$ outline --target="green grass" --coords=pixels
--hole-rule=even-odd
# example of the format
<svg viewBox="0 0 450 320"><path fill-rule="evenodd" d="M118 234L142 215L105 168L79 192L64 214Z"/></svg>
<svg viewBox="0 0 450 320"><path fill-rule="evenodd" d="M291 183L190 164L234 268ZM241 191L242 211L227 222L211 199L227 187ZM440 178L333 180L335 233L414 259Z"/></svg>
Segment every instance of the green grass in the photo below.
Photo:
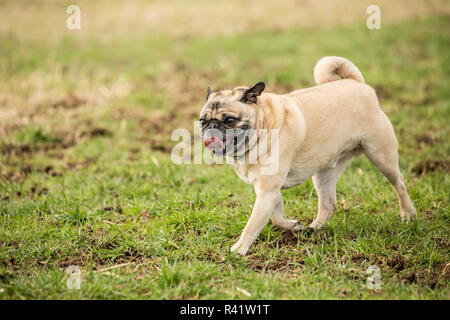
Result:
<svg viewBox="0 0 450 320"><path fill-rule="evenodd" d="M4 79L0 99L8 109L19 111L0 132L0 299L247 299L237 288L246 289L254 299L449 299L449 293L449 131L450 101L448 92L450 36L445 31L450 21L448 17L433 18L385 25L382 30L368 31L363 24L312 31L293 29L280 32L254 31L228 37L175 39L167 36L110 40L100 43L67 38L57 43L20 41L12 35L0 42L0 77ZM338 182L339 208L323 231L310 235L300 235L298 240L268 224L246 257L230 254L229 248L238 238L249 216L255 198L251 187L239 180L230 167L215 165L174 165L170 159L170 131L181 126L190 130L203 101L206 87L219 88L266 81L270 90L282 93L289 90L313 85L312 71L316 61L325 54L346 56L359 67L368 83L378 90L383 108L395 126L400 146L400 163L410 195L418 211L418 218L410 223L402 223L394 190L364 157L356 159ZM316 216L317 197L310 181L283 193L286 215L306 224ZM70 265L80 265L83 274L81 290L67 289L65 269ZM366 268L376 264L381 270L381 289L366 289ZM440 161L440 167L417 176L412 169L420 162ZM101 269L127 263L122 267L105 271Z"/></svg>

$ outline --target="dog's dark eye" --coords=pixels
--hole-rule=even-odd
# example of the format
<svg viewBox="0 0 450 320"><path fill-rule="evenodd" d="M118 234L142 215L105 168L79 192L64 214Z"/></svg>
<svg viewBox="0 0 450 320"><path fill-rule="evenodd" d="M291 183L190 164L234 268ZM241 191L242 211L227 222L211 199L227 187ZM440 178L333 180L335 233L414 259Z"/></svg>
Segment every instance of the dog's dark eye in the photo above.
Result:
<svg viewBox="0 0 450 320"><path fill-rule="evenodd" d="M230 125L231 126L235 124L235 123L239 120L233 117L229 117L227 118L226 118L224 122L226 125Z"/></svg>
<svg viewBox="0 0 450 320"><path fill-rule="evenodd" d="M200 118L202 119L199 119L201 125L203 126L205 124L206 120L205 118Z"/></svg>

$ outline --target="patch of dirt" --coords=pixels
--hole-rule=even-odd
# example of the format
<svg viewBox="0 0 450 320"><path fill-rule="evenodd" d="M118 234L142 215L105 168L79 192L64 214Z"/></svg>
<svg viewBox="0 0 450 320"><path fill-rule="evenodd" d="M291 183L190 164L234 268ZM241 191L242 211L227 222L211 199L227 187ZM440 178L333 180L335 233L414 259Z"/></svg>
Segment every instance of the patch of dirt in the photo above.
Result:
<svg viewBox="0 0 450 320"><path fill-rule="evenodd" d="M65 163L65 168L69 170L74 170L78 168L85 168L87 167L96 161L96 159L87 157L85 160L79 162L75 162L69 161Z"/></svg>
<svg viewBox="0 0 450 320"><path fill-rule="evenodd" d="M90 253L81 253L81 254L73 256L68 257L60 261L56 262L56 266L62 270L66 269L71 265L75 265L81 267L85 266L88 264L92 264L95 270L102 269L105 265L109 265L112 262L118 262L122 263L123 259L119 261L119 257L115 261L111 261L105 258L103 258L96 254Z"/></svg>
<svg viewBox="0 0 450 320"><path fill-rule="evenodd" d="M269 261L263 257L255 257L249 256L247 267L257 272L261 272L261 271L277 273L279 272L300 271L301 267L297 265L303 263L303 261L295 261L296 264L294 264L290 260L286 259L281 260Z"/></svg>
<svg viewBox="0 0 450 320"><path fill-rule="evenodd" d="M159 132L166 129L168 122L168 121L172 120L176 116L174 115L170 116L156 110L151 113L151 117L142 117L138 119L139 127L141 129L145 132L148 133Z"/></svg>
<svg viewBox="0 0 450 320"><path fill-rule="evenodd" d="M6 144L0 148L0 152L3 154L10 155L20 155L30 153L32 152L32 146L28 144L15 144L17 145L11 144Z"/></svg>
<svg viewBox="0 0 450 320"><path fill-rule="evenodd" d="M436 143L440 142L440 138L439 140L434 134L430 133L428 133L424 134L415 136L415 141L420 145L427 145L432 146Z"/></svg>
<svg viewBox="0 0 450 320"><path fill-rule="evenodd" d="M229 208L234 208L232 209L239 207L241 203L241 201L236 200L232 200L230 201L226 201L223 205Z"/></svg>
<svg viewBox="0 0 450 320"><path fill-rule="evenodd" d="M106 206L102 208L105 211L112 211L112 212L120 214L123 213L123 210L121 206L119 205L115 206Z"/></svg>
<svg viewBox="0 0 450 320"><path fill-rule="evenodd" d="M361 253L357 254L356 254L351 257L351 261L354 263L359 263L363 262L367 260L365 255Z"/></svg>
<svg viewBox="0 0 450 320"><path fill-rule="evenodd" d="M48 191L48 189L44 187L40 187L35 185L36 186L31 187L29 191L28 192L29 197L33 198L35 195L40 196L47 193Z"/></svg>
<svg viewBox="0 0 450 320"><path fill-rule="evenodd" d="M21 164L21 163L17 164L13 162L5 162L3 167L0 168L0 177L1 177L8 181L21 181L25 180L27 176L33 172L39 172L44 173L53 177L62 176L63 174L55 169L53 166L49 165L43 168L34 168L29 164L25 163Z"/></svg>
<svg viewBox="0 0 450 320"><path fill-rule="evenodd" d="M9 143L4 145L0 147L0 152L10 158L15 156L23 158L32 154L40 151L47 152L57 149L66 149L75 145L76 141L74 134L65 133L61 133L58 137L58 139L52 142L41 142L33 144L26 143L14 144Z"/></svg>
<svg viewBox="0 0 450 320"><path fill-rule="evenodd" d="M347 238L351 240L354 240L358 238L356 234L352 233L348 234Z"/></svg>
<svg viewBox="0 0 450 320"><path fill-rule="evenodd" d="M111 266L111 264L116 265L126 263L133 263L133 267L136 267L136 265L140 265L144 268L141 271L143 274L148 275L150 265L154 267L154 263L155 259L143 256L143 255L133 249L131 249L126 251L120 256L114 259L106 259L102 258L95 254L91 253L84 253L77 255L68 257L56 263L56 266L62 270L64 270L71 265L74 265L82 267L92 264L94 270L100 270Z"/></svg>
<svg viewBox="0 0 450 320"><path fill-rule="evenodd" d="M212 250L211 251L208 247L206 250L206 252L196 256L196 258L200 261L207 261L217 263L223 263L224 259L220 254L218 254ZM173 240L177 241L175 242L182 241L182 239L177 237L177 238ZM189 232L194 232L199 235L201 234L197 231L192 231L192 230Z"/></svg>
<svg viewBox="0 0 450 320"><path fill-rule="evenodd" d="M412 170L413 173L420 177L422 177L429 172L442 171L449 173L450 171L450 161L444 160L433 160L425 159L427 160L423 160L415 165Z"/></svg>
<svg viewBox="0 0 450 320"><path fill-rule="evenodd" d="M450 263L444 262L434 264L432 270L425 269L421 270L413 270L408 272L399 278L409 283L416 283L424 287L426 286L434 289L441 286L445 286L450 278Z"/></svg>
<svg viewBox="0 0 450 320"><path fill-rule="evenodd" d="M43 170L45 173L53 177L60 176L62 176L62 173L56 170L55 169L53 166L49 165L47 165Z"/></svg>
<svg viewBox="0 0 450 320"><path fill-rule="evenodd" d="M412 271L409 271L407 274L402 277L402 279L406 280L410 283L417 283L417 277L416 272Z"/></svg>
<svg viewBox="0 0 450 320"><path fill-rule="evenodd" d="M51 107L55 108L72 109L77 107L86 103L85 99L81 98L76 95L72 93L70 93L64 97L60 99L56 99L48 101L47 102Z"/></svg>
<svg viewBox="0 0 450 320"><path fill-rule="evenodd" d="M115 111L115 112L112 116L114 120L118 122L127 121L136 121L138 125L136 129L133 132L133 139L143 145L149 145L150 151L160 151L166 153L170 153L175 142L170 141L171 132L177 128L186 128L192 132L192 117L174 113L172 110L167 113L160 110L150 110L144 108L124 109L122 108ZM176 103L183 105L177 99Z"/></svg>
<svg viewBox="0 0 450 320"><path fill-rule="evenodd" d="M98 228L96 231L96 235L102 237L107 235L108 233L105 229L101 228Z"/></svg>
<svg viewBox="0 0 450 320"><path fill-rule="evenodd" d="M278 243L282 246L286 246L290 247L294 246L296 247L298 242L298 238L290 231L283 231L281 235L281 240L278 241Z"/></svg>
<svg viewBox="0 0 450 320"><path fill-rule="evenodd" d="M81 250L74 252L69 256L58 250L44 260L39 260L39 258L17 260L13 257L0 259L0 266L3 268L13 272L28 272L23 270L31 270L33 266L38 266L40 270L47 268L52 268L55 266L63 271L71 265L83 267L92 265L95 271L101 269L112 264L119 264L129 262L134 262L138 264L144 264L153 265L154 260L144 256L134 248L127 248L120 252L118 257L112 258L105 258L100 255L89 250ZM117 248L119 244L112 242L97 240L100 238L105 238L108 234L107 230L100 228L93 228L87 224L82 231L79 240L86 244L92 245L92 247L103 249L110 249ZM15 248L19 245L13 241L6 244L11 248ZM148 272L147 268L144 272Z"/></svg>
<svg viewBox="0 0 450 320"><path fill-rule="evenodd" d="M149 140L150 144L150 150L153 151L158 151L166 153L170 153L172 150L173 145L169 142L171 141L162 141L158 139L151 139Z"/></svg>
<svg viewBox="0 0 450 320"><path fill-rule="evenodd" d="M272 241L271 240L270 246L273 248L285 247L296 248L298 243L312 242L317 245L321 240L327 237L320 232L308 234L308 231L304 231L305 236L302 236L302 232L297 235L290 231L286 230L281 233L281 236L276 238Z"/></svg>
<svg viewBox="0 0 450 320"><path fill-rule="evenodd" d="M6 166L1 167L0 174L1 178L5 179L7 181L23 181L32 171L32 170L31 166L27 164L24 164L18 168L14 168L14 169L6 167Z"/></svg>
<svg viewBox="0 0 450 320"><path fill-rule="evenodd" d="M97 137L109 137L113 135L111 131L105 128L95 127L87 131L80 132L76 130L72 131L58 131L50 133L55 136L54 141L42 141L34 143L8 143L0 146L0 153L4 155L10 159L16 157L23 159L32 156L36 153L43 152L49 155L54 155L58 158L63 158L64 154L58 153L54 153L62 149L67 149L75 145L78 141L80 137L88 137L92 138ZM52 175L59 175L53 168L47 168L45 173Z"/></svg>
<svg viewBox="0 0 450 320"><path fill-rule="evenodd" d="M289 272L296 273L300 271L304 262L301 255L305 253L306 249L300 249L300 258L297 254L294 260L289 257L285 258L280 258L273 260L268 260L264 257L256 257L251 255L247 257L248 262L247 267L255 271L259 272L263 271L268 272ZM290 231L283 231L280 237L271 242L270 246L273 248L286 247L292 248L296 248L299 241L299 238ZM311 241L320 241L320 236L315 238Z"/></svg>
<svg viewBox="0 0 450 320"><path fill-rule="evenodd" d="M436 103L436 99L427 96L425 97L412 97L407 99L405 98L401 98L397 100L398 104L402 106L423 107L432 104Z"/></svg>
<svg viewBox="0 0 450 320"><path fill-rule="evenodd" d="M99 137L97 136L104 137L109 137L113 135L111 131L105 128L97 127L93 128L91 130L82 132L80 136L82 137L86 136L93 137Z"/></svg>
<svg viewBox="0 0 450 320"><path fill-rule="evenodd" d="M450 250L449 239L446 237L433 237L432 240L433 240L440 246L448 250L449 248Z"/></svg>
<svg viewBox="0 0 450 320"><path fill-rule="evenodd" d="M380 84L375 84L373 87L378 97L381 102L388 99L392 96L390 92L384 85Z"/></svg>
<svg viewBox="0 0 450 320"><path fill-rule="evenodd" d="M325 230L317 230L307 229L300 233L299 234L299 242L304 243L312 243L316 245L318 245L324 243L328 243L332 240L331 239Z"/></svg>
<svg viewBox="0 0 450 320"><path fill-rule="evenodd" d="M407 261L400 253L397 253L392 256L388 258L387 257L386 265L395 270L402 270L406 267L408 262Z"/></svg>
<svg viewBox="0 0 450 320"><path fill-rule="evenodd" d="M430 210L426 210L424 213L424 214L428 220L432 220L433 218L433 212Z"/></svg>
<svg viewBox="0 0 450 320"><path fill-rule="evenodd" d="M433 289L439 286L444 286L450 277L450 263L444 262L434 263L430 269L420 269L416 268L413 270L406 271L409 264L407 259L399 253L396 253L389 257L385 256L371 255L370 262L372 264L377 265L386 270L384 271L391 270L399 274L400 280L410 283L416 283L422 286L427 286Z"/></svg>
<svg viewBox="0 0 450 320"><path fill-rule="evenodd" d="M132 248L131 248L127 250L122 255L114 260L114 263L122 263L138 261L145 258L141 253L136 250Z"/></svg>
<svg viewBox="0 0 450 320"><path fill-rule="evenodd" d="M2 269L6 269L11 272L13 273L17 272L21 272L21 268L22 269L19 261L18 261L13 257L8 258L0 259L0 266L2 266Z"/></svg>

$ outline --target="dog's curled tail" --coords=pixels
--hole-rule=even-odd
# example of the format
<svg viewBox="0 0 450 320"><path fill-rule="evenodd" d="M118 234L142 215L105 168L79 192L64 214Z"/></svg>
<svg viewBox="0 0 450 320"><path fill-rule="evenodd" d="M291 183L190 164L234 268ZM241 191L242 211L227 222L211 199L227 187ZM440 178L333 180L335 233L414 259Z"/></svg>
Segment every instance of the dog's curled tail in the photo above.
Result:
<svg viewBox="0 0 450 320"><path fill-rule="evenodd" d="M314 78L317 85L337 80L340 80L335 76L339 76L340 79L353 79L362 83L366 83L361 73L357 67L349 60L345 58L341 57L333 56L327 56L320 59L317 63L314 69Z"/></svg>

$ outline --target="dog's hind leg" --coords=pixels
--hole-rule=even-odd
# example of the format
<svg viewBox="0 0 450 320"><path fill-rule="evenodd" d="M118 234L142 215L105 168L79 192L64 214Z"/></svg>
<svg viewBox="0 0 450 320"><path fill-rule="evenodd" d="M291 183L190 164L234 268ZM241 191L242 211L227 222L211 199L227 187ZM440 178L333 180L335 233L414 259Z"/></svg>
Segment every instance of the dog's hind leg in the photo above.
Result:
<svg viewBox="0 0 450 320"><path fill-rule="evenodd" d="M336 188L337 176L335 171L331 169L329 169L320 172L312 177L313 184L316 191L318 195L318 205L319 209L317 217L314 220L309 227L315 229L319 229L328 222L332 214L336 208Z"/></svg>
<svg viewBox="0 0 450 320"><path fill-rule="evenodd" d="M396 191L400 206L400 213L401 217L408 220L416 216L416 211L407 192L402 175L399 168L398 159L398 144L392 127L391 125L387 127L391 130L384 130L383 134L378 136L374 135L371 140L364 144L364 150L366 155L369 159L382 173L393 186Z"/></svg>
<svg viewBox="0 0 450 320"><path fill-rule="evenodd" d="M334 168L328 168L321 171L312 177L313 184L318 196L318 215L314 221L309 226L308 228L319 229L327 223L336 208L336 184L341 173L348 164L353 156L360 153L357 151L351 151L341 157Z"/></svg>
<svg viewBox="0 0 450 320"><path fill-rule="evenodd" d="M272 223L277 227L284 230L290 230L295 232L304 229L304 228L298 221L294 220L290 220L286 218L284 214L282 198L281 193L280 193L276 204L272 214L271 219Z"/></svg>

